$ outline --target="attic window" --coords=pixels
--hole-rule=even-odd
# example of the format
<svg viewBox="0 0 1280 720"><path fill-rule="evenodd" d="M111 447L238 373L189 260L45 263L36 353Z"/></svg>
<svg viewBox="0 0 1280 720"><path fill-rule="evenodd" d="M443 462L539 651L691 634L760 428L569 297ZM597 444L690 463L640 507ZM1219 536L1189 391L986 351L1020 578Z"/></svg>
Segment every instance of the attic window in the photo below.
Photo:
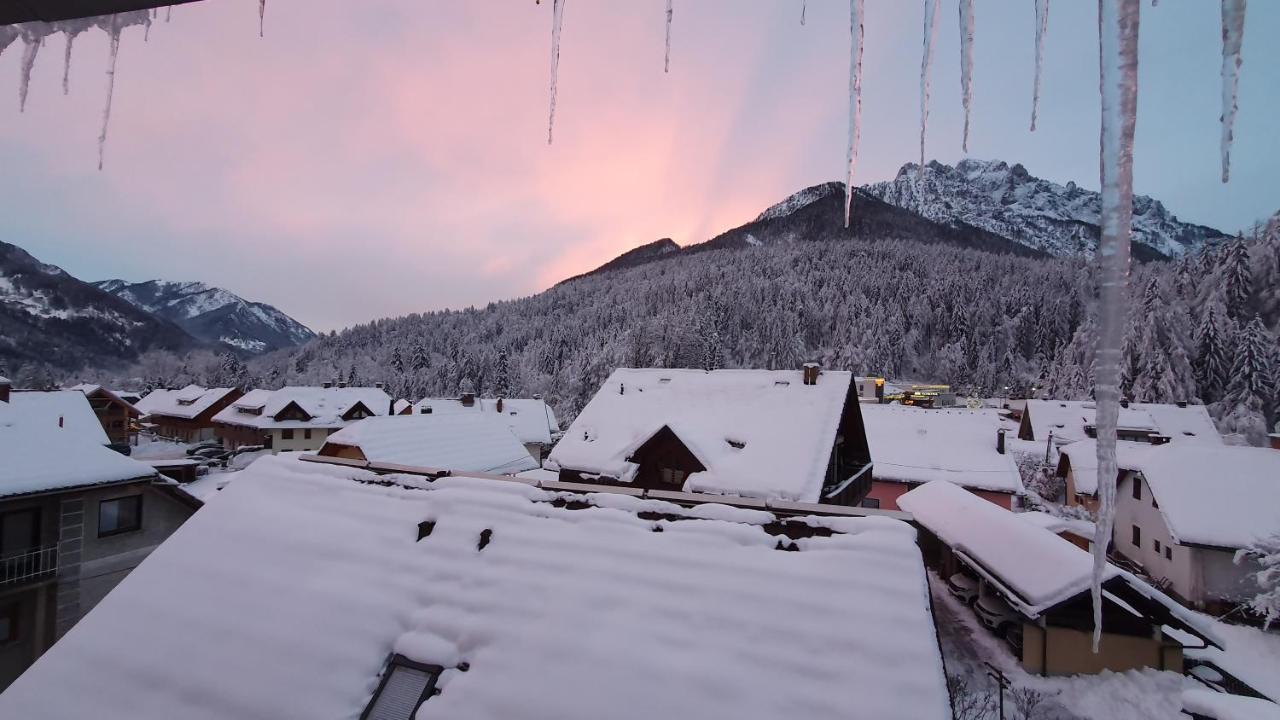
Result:
<svg viewBox="0 0 1280 720"><path fill-rule="evenodd" d="M359 720L411 720L423 702L435 692L437 679L443 667L418 663L398 654L390 659L379 685Z"/></svg>
<svg viewBox="0 0 1280 720"><path fill-rule="evenodd" d="M746 442L729 438L724 439L728 445L735 449L739 450L745 448L745 443Z"/></svg>

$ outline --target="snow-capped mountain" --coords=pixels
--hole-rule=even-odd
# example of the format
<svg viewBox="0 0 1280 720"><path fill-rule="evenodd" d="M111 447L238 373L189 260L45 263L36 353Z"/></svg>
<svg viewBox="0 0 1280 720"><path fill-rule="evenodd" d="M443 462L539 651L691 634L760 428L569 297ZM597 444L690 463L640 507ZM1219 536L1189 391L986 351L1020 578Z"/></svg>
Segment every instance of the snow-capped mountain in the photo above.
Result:
<svg viewBox="0 0 1280 720"><path fill-rule="evenodd" d="M134 283L117 279L94 283L97 287L155 315L173 322L195 337L229 346L243 353L258 354L303 344L315 336L311 330L271 305L246 300L226 290L199 282L177 282L156 280Z"/></svg>
<svg viewBox="0 0 1280 720"><path fill-rule="evenodd" d="M0 367L16 374L21 366L29 364L75 369L86 365L109 366L133 361L143 352L153 349L187 351L201 344L182 329L70 275L59 267L41 262L17 246L0 241Z"/></svg>
<svg viewBox="0 0 1280 720"><path fill-rule="evenodd" d="M1092 256L1099 236L1100 195L1069 182L1064 186L1031 175L1021 164L967 159L953 167L936 162L927 163L922 177L917 178L917 164L904 164L894 180L865 186L864 192L950 227L977 227L1054 256ZM1134 196L1133 241L1140 255L1151 254L1175 258L1228 237L1209 227L1179 221L1162 203L1146 196Z"/></svg>

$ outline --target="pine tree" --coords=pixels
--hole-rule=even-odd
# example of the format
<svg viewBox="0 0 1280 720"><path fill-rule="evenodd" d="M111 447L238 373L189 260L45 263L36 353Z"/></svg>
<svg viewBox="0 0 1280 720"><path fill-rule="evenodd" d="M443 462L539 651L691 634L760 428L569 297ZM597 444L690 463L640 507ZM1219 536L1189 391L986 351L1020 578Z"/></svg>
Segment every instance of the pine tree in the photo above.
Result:
<svg viewBox="0 0 1280 720"><path fill-rule="evenodd" d="M497 362L495 386L495 393L498 398L509 398L511 394L510 374L508 354L505 348L499 351Z"/></svg>
<svg viewBox="0 0 1280 720"><path fill-rule="evenodd" d="M399 345L393 348L390 360L390 365L397 375L403 373L404 369L404 361L401 355Z"/></svg>
<svg viewBox="0 0 1280 720"><path fill-rule="evenodd" d="M1226 306L1229 317L1240 322L1248 317L1248 307L1252 292L1252 273L1248 248L1242 236L1238 238L1228 246L1225 261L1224 289Z"/></svg>
<svg viewBox="0 0 1280 720"><path fill-rule="evenodd" d="M1226 395L1222 401L1220 428L1224 435L1236 435L1252 445L1261 445L1265 443L1268 430L1264 416L1271 400L1273 372L1271 344L1275 342L1257 316L1241 330L1239 348Z"/></svg>
<svg viewBox="0 0 1280 720"><path fill-rule="evenodd" d="M414 371L417 372L430 368L430 361L429 356L424 347L421 343L416 343L413 348L411 360L411 366Z"/></svg>
<svg viewBox="0 0 1280 720"><path fill-rule="evenodd" d="M1221 317L1211 303L1206 310L1197 334L1196 355L1193 367L1200 397L1206 403L1214 403L1220 400L1225 390L1230 368L1221 326Z"/></svg>

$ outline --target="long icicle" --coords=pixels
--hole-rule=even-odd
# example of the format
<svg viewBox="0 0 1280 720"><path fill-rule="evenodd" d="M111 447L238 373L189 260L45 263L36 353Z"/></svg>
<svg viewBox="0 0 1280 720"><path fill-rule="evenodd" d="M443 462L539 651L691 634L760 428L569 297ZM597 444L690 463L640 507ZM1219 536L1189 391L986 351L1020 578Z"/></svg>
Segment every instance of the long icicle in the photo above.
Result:
<svg viewBox="0 0 1280 720"><path fill-rule="evenodd" d="M800 25L803 26L806 24L807 2L802 0L802 11L800 19Z"/></svg>
<svg viewBox="0 0 1280 720"><path fill-rule="evenodd" d="M854 180L860 135L861 109L861 86L864 27L864 0L851 0L850 9L851 43L850 72L849 87L850 91L849 128L847 159L846 194L844 225L847 230L850 226L852 201L854 190Z"/></svg>
<svg viewBox="0 0 1280 720"><path fill-rule="evenodd" d="M110 26L110 40L109 63L107 72L108 78L106 101L103 114L103 122L98 142L99 158L98 170L102 170L104 162L104 155L113 96L117 60L119 51L122 28L118 15L112 15Z"/></svg>
<svg viewBox="0 0 1280 720"><path fill-rule="evenodd" d="M917 179L922 179L924 170L926 138L930 89L930 71L934 42L936 38L936 27L935 20L939 7L939 0L924 0L924 10L923 47L920 84L920 109L921 113L920 130L920 162L917 172Z"/></svg>
<svg viewBox="0 0 1280 720"><path fill-rule="evenodd" d="M1047 35L1049 12L1049 0L1035 0L1036 25L1035 36L1035 49L1033 95L1033 104L1031 118L1030 131L1035 132L1037 125L1038 107L1041 85L1044 44Z"/></svg>
<svg viewBox="0 0 1280 720"><path fill-rule="evenodd" d="M165 21L166 23L170 22L173 6L171 5L167 7L166 12Z"/></svg>
<svg viewBox="0 0 1280 720"><path fill-rule="evenodd" d="M548 145L552 144L557 93L559 54L560 41L564 4L564 0L553 0L553 18L550 87L550 102L548 132Z"/></svg>
<svg viewBox="0 0 1280 720"><path fill-rule="evenodd" d="M964 113L962 148L963 152L968 153L968 140L970 124L970 114L972 99L973 47L975 28L975 24L973 0L959 0L959 16L961 39L961 73L962 101Z"/></svg>
<svg viewBox="0 0 1280 720"><path fill-rule="evenodd" d="M65 31L64 73L62 80L62 87L64 92L64 96L69 94L69 77L72 59L73 44L77 33L70 30Z"/></svg>
<svg viewBox="0 0 1280 720"><path fill-rule="evenodd" d="M671 47L671 36L673 12L673 0L667 0L666 11L665 15L666 19L666 37L664 67L664 73L669 72Z"/></svg>
<svg viewBox="0 0 1280 720"><path fill-rule="evenodd" d="M259 0L259 30L260 38L264 36L264 23L266 0Z"/></svg>
<svg viewBox="0 0 1280 720"><path fill-rule="evenodd" d="M1101 235L1097 254L1100 275L1099 326L1095 355L1096 445L1100 504L1093 547L1093 574L1091 588L1094 627L1092 649L1098 653L1102 629L1102 583L1107 564L1107 548L1111 539L1114 522L1117 469L1116 449L1123 339L1126 316L1126 287L1130 270L1130 238L1133 196L1132 179L1133 142L1136 123L1139 14L1142 0L1099 0L1101 127L1100 137Z"/></svg>
<svg viewBox="0 0 1280 720"><path fill-rule="evenodd" d="M1222 111L1221 120L1222 126L1221 145L1222 183L1228 182L1230 170L1230 154L1233 138L1233 126L1238 107L1238 87L1239 73L1242 61L1241 50L1244 28L1246 0L1222 0L1221 5L1222 37Z"/></svg>
<svg viewBox="0 0 1280 720"><path fill-rule="evenodd" d="M23 35L24 49L21 61L21 70L19 88L19 102L20 112L24 112L29 88L31 75L39 49L43 46L43 40L47 33L37 34L33 32L24 31Z"/></svg>

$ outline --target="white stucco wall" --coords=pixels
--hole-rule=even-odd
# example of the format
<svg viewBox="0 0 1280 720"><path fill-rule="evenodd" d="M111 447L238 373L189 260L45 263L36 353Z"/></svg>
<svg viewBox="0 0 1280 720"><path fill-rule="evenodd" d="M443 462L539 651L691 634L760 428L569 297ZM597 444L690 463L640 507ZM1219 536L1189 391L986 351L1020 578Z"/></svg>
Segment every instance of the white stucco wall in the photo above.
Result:
<svg viewBox="0 0 1280 720"><path fill-rule="evenodd" d="M1174 544L1162 514L1155 505L1149 486L1138 473L1126 473L1117 489L1116 518L1113 533L1114 548L1126 557L1141 564L1151 576L1157 580L1164 578L1168 580L1174 593L1191 602L1202 602L1203 598L1196 568L1195 549ZM1141 530L1142 547L1132 545L1132 528L1136 524ZM1133 499L1133 485L1135 481L1141 482L1141 499ZM1165 547L1171 547L1171 558L1165 558ZM1160 551L1154 548L1158 540Z"/></svg>
<svg viewBox="0 0 1280 720"><path fill-rule="evenodd" d="M283 451L312 452L319 450L324 443L330 431L322 428L310 428L311 437L306 439L306 431L302 429L293 429L293 439L289 440L283 439L283 431L279 429L270 430L272 441L272 453L278 453Z"/></svg>

